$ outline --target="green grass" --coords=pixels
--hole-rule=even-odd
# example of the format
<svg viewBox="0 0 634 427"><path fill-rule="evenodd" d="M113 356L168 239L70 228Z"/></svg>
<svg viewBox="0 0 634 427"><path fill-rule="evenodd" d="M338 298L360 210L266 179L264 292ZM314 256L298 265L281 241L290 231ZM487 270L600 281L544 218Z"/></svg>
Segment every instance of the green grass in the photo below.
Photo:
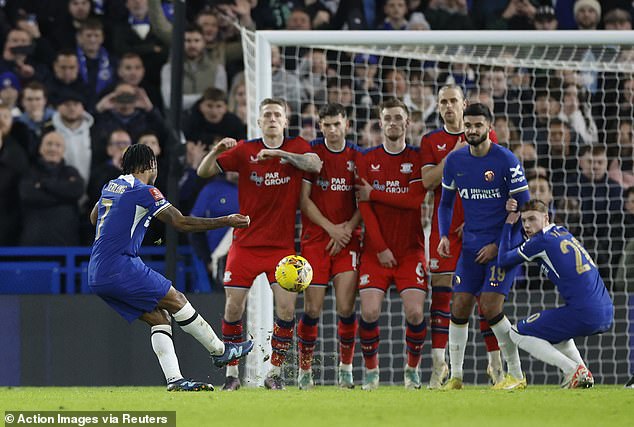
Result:
<svg viewBox="0 0 634 427"><path fill-rule="evenodd" d="M238 392L170 393L159 387L40 387L0 388L0 410L63 411L97 410L120 411L177 411L177 426L216 426L220 427L265 426L285 427L338 426L430 426L508 427L525 426L555 426L630 427L634 425L634 391L620 386L600 386L587 390L563 390L549 386L531 386L524 392L494 392L484 387L468 387L464 390L451 392L407 391L400 387L383 387L376 391L340 390L334 387L319 387L310 391L300 391L292 387L284 391L269 391L261 389L242 389Z"/></svg>

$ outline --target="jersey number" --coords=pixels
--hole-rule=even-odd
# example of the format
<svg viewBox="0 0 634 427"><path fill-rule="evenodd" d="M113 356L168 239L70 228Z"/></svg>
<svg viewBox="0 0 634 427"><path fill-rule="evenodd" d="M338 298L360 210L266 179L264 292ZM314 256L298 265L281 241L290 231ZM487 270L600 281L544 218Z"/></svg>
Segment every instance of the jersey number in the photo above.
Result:
<svg viewBox="0 0 634 427"><path fill-rule="evenodd" d="M112 199L101 198L101 204L105 207L105 211L99 220L97 227L96 233L95 240L100 236L103 225L106 218L109 213L113 203Z"/></svg>
<svg viewBox="0 0 634 427"><path fill-rule="evenodd" d="M560 245L560 249L564 255L569 253L569 248L573 250L575 254L576 271L580 275L590 270L592 266L596 267L596 265L586 250L581 245L576 239L566 240L561 241ZM582 256L583 254L588 262L584 264Z"/></svg>

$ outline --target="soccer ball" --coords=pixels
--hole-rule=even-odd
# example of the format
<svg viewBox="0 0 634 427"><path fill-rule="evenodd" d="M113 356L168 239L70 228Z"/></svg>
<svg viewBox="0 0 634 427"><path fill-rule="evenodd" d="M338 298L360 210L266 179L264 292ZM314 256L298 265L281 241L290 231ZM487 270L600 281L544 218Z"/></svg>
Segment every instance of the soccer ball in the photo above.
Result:
<svg viewBox="0 0 634 427"><path fill-rule="evenodd" d="M289 255L280 260L275 271L275 277L278 284L285 290L293 292L300 292L304 290L310 285L313 275L312 267L306 259L297 255Z"/></svg>

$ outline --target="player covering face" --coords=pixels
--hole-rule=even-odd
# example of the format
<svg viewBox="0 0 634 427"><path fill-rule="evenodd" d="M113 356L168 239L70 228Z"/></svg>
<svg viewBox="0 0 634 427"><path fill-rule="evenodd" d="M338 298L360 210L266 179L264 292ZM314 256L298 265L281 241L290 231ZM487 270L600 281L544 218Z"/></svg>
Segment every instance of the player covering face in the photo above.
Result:
<svg viewBox="0 0 634 427"><path fill-rule="evenodd" d="M223 366L246 355L253 347L253 342L225 343L219 339L211 327L196 311L181 292L177 291L165 277L146 266L138 256L138 251L150 221L155 217L180 231L199 232L226 226L244 228L249 226L250 217L237 214L216 218L200 218L185 216L165 199L159 190L152 185L157 177L156 157L148 146L137 144L128 148L122 159L123 175L105 185L100 198L90 214L91 223L96 226L96 235L89 264L89 284L92 290L129 322L139 319L151 325L151 342L168 384L167 391L190 391L213 390L213 386L205 382L184 379L181 374L172 339L171 317L175 320L184 331L192 335L209 351L216 366Z"/></svg>

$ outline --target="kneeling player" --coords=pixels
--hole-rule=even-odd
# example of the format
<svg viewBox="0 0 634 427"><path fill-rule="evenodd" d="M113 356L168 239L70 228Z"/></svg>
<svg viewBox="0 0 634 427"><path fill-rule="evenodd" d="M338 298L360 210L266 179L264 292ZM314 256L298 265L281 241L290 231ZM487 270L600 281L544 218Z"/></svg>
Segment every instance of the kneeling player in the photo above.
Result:
<svg viewBox="0 0 634 427"><path fill-rule="evenodd" d="M510 267L526 261L537 261L558 290L565 302L564 306L536 313L521 321L510 331L511 339L521 348L540 360L560 368L565 376L561 388L588 388L593 386L594 380L582 359L573 339L578 336L587 336L604 332L610 328L613 322L614 308L604 283L593 260L582 245L576 240L566 228L549 223L548 206L539 200L531 200L523 205L521 211L522 226L529 239L520 246L512 249L510 236L512 226L520 217L515 200L509 200L507 204L508 216L503 230L498 258L498 263L503 267Z"/></svg>

